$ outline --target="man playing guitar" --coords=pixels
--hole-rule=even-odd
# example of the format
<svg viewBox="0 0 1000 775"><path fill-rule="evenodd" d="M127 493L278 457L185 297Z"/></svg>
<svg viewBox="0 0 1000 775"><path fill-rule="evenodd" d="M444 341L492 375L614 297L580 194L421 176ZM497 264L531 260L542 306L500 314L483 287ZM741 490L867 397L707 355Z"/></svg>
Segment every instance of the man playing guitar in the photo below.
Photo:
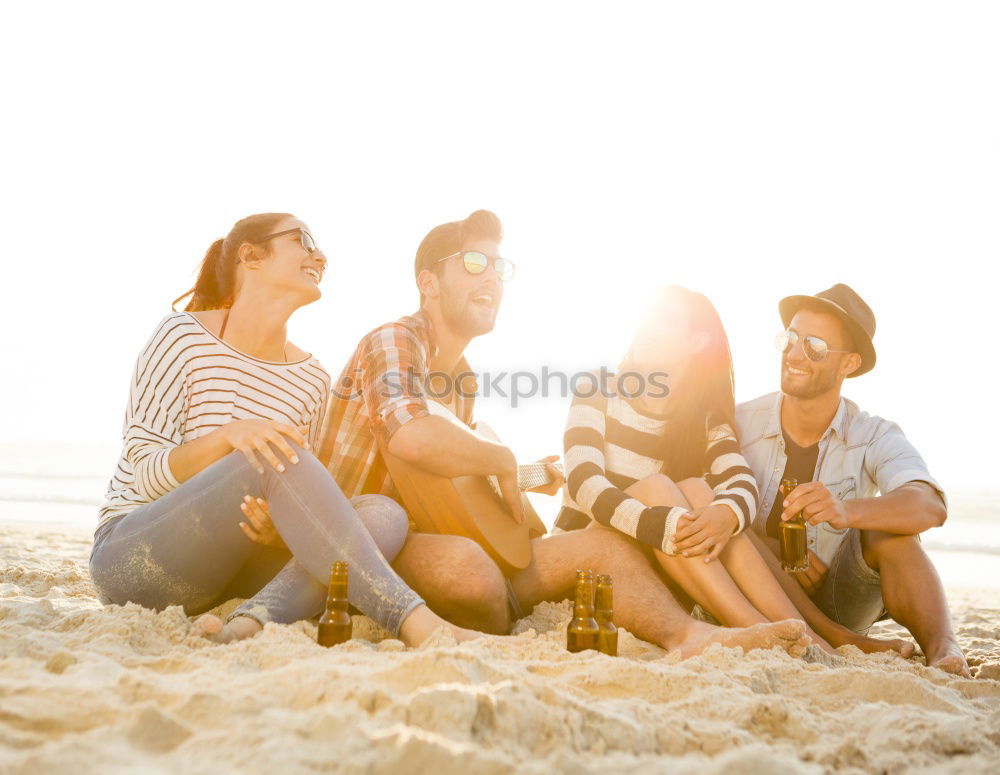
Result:
<svg viewBox="0 0 1000 775"><path fill-rule="evenodd" d="M494 476L513 521L524 520L517 482L517 463L510 448L476 434L471 427L476 384L463 353L471 339L492 331L503 295L503 284L513 276L514 264L500 256L501 223L494 213L480 209L466 219L437 226L422 241L416 253L415 275L421 301L417 313L380 326L363 337L333 390L324 421L318 455L348 497L364 493L383 493L402 500L381 452L441 477ZM789 649L801 648L803 631L794 622L782 622L745 629L719 628L690 618L676 602L636 543L621 533L595 524L586 529L532 539L529 565L506 577L480 544L462 536L413 532L392 566L435 612L459 625L497 634L508 633L513 619L543 600L563 600L571 594L580 567L615 578L615 623L643 639L688 656L715 642L747 648L779 646ZM552 457L544 460L554 481L533 491L555 494L563 482ZM429 409L429 392L461 421L454 422Z"/></svg>

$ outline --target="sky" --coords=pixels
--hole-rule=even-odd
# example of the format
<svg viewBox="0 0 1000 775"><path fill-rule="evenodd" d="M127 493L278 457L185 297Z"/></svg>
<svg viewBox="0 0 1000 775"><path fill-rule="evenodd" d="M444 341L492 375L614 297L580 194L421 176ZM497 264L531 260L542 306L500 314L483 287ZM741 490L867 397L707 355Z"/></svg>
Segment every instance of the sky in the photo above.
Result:
<svg viewBox="0 0 1000 775"><path fill-rule="evenodd" d="M116 459L128 382L136 355L176 296L189 288L204 250L240 217L262 211L290 211L306 221L330 260L321 300L292 317L290 338L338 374L361 333L417 308L411 262L420 239L433 226L488 207L504 221L503 253L518 265L494 333L473 342L467 354L476 370L587 369L619 361L651 289L670 282L703 291L720 310L734 353L738 401L778 389L777 300L845 281L876 310L878 363L873 373L847 383L846 396L901 425L946 488L994 488L997 366L996 288L1000 191L999 10L990 3L351 3L111 3L6 5L0 25L0 94L5 112L0 210L3 214L5 377L0 383L3 443L93 445L109 473ZM559 452L568 401L552 396L512 409L499 400L482 401L481 412L524 460Z"/></svg>

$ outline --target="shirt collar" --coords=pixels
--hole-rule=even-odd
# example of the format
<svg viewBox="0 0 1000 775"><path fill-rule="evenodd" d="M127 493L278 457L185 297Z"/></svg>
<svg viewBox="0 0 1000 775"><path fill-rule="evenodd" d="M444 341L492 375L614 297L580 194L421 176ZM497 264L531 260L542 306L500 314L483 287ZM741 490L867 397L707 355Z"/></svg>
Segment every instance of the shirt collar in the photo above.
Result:
<svg viewBox="0 0 1000 775"><path fill-rule="evenodd" d="M783 393L778 391L775 396L764 433L764 437L775 437L781 435L781 425L780 412Z"/></svg>
<svg viewBox="0 0 1000 775"><path fill-rule="evenodd" d="M846 440L847 436L848 413L845 399L841 396L837 412L827 432L835 432L842 440Z"/></svg>
<svg viewBox="0 0 1000 775"><path fill-rule="evenodd" d="M848 420L847 408L845 399L841 397L839 402L838 409L830 425L824 433L823 438L832 432L837 434L842 440L846 439L846 435ZM781 420L781 405L783 398L783 393L778 391L769 416L767 425L763 437L775 437L781 435L782 431Z"/></svg>

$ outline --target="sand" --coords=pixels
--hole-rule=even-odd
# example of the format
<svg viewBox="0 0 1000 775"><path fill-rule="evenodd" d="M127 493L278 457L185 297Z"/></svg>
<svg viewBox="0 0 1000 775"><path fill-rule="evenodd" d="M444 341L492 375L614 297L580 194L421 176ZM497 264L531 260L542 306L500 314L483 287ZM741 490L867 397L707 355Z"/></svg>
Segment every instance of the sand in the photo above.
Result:
<svg viewBox="0 0 1000 775"><path fill-rule="evenodd" d="M77 527L0 524L0 771L7 773L211 772L516 773L696 773L945 772L1000 772L1000 601L993 591L949 590L958 632L977 677L968 681L887 655L866 656L850 647L831 657L811 647L803 660L774 651L744 654L716 646L702 656L682 661L623 632L620 657L568 654L563 648L569 604L545 604L516 626L516 638L459 645L444 637L411 651L360 616L355 618L355 641L329 650L316 646L314 624L271 625L250 641L221 646L190 636L190 623L178 607L157 613L135 606L101 607L86 571L90 532ZM896 625L884 625L880 634L902 633Z"/></svg>

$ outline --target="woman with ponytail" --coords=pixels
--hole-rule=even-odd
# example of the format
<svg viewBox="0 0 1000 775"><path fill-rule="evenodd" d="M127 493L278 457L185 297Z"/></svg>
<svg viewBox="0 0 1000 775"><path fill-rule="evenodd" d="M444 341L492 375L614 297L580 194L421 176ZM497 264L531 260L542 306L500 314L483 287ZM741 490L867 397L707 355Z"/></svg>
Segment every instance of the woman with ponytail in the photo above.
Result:
<svg viewBox="0 0 1000 775"><path fill-rule="evenodd" d="M564 437L566 476L563 507L556 521L556 530L579 529L595 522L618 530L645 544L679 600L698 605L728 627L745 627L768 621L804 618L813 641L825 649L849 643L868 651L908 648L904 641L866 638L830 620L815 606L801 612L793 605L752 542L743 533L758 510L758 487L735 436L733 367L728 340L716 309L704 295L673 285L660 290L647 309L613 386L606 390L581 391L573 400Z"/></svg>
<svg viewBox="0 0 1000 775"><path fill-rule="evenodd" d="M318 360L286 339L286 323L296 309L319 299L326 261L305 223L288 214L270 213L245 217L208 249L192 291L187 306L163 318L137 360L126 409L122 455L110 482L90 558L90 573L107 603L132 602L155 609L181 604L189 615L202 613L233 597L250 598L224 623L207 615L195 622L198 632L224 641L255 634L267 621L288 622L320 614L332 562L347 560L351 573L350 596L352 604L409 645L419 644L440 626L447 626L460 641L479 635L440 620L388 565L405 542L408 526L406 514L393 500L373 494L348 500L312 452L329 395L330 377Z"/></svg>

